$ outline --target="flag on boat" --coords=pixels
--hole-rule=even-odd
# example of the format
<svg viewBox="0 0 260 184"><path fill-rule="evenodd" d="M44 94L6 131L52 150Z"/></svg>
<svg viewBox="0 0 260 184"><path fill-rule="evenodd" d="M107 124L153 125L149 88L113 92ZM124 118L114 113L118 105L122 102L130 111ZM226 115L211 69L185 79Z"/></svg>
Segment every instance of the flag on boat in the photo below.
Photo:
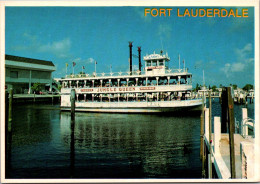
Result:
<svg viewBox="0 0 260 184"><path fill-rule="evenodd" d="M75 61L74 63L73 61L73 68L76 64Z"/></svg>
<svg viewBox="0 0 260 184"><path fill-rule="evenodd" d="M95 61L95 64L97 64L97 61Z"/></svg>
<svg viewBox="0 0 260 184"><path fill-rule="evenodd" d="M68 67L68 63L66 63L66 67Z"/></svg>
<svg viewBox="0 0 260 184"><path fill-rule="evenodd" d="M185 62L183 59L183 64Z"/></svg>
<svg viewBox="0 0 260 184"><path fill-rule="evenodd" d="M82 69L85 69L84 65L83 67L82 65Z"/></svg>

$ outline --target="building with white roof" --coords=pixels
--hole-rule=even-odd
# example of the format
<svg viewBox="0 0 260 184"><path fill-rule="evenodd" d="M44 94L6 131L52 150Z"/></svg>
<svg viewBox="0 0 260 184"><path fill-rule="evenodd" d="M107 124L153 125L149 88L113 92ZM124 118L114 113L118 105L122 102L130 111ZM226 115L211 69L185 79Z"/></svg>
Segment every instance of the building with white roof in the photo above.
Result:
<svg viewBox="0 0 260 184"><path fill-rule="evenodd" d="M50 87L50 91L52 88L52 72L56 70L55 66L51 61L47 61L22 57L10 55L5 55L5 83L7 89L13 88L13 92L16 93L32 93L31 88L34 83L38 83L42 85L44 88L47 83Z"/></svg>

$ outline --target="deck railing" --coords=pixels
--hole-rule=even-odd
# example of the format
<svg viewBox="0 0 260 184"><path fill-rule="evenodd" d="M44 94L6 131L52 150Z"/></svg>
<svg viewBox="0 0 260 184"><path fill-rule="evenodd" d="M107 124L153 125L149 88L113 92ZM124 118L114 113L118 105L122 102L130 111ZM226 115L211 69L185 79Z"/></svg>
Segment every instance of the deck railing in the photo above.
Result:
<svg viewBox="0 0 260 184"><path fill-rule="evenodd" d="M91 77L89 78L96 77L103 77L114 76L112 77L120 76L139 76L140 74L144 75L145 71L139 72L141 71L134 71L133 70L132 75L129 75L132 73L128 72L118 72L102 73L97 73L93 72L92 74L85 73L87 74L76 74L66 75L66 78L80 78ZM183 73L188 72L188 69L186 68L182 68L184 69L169 69L165 70L165 74L170 74Z"/></svg>

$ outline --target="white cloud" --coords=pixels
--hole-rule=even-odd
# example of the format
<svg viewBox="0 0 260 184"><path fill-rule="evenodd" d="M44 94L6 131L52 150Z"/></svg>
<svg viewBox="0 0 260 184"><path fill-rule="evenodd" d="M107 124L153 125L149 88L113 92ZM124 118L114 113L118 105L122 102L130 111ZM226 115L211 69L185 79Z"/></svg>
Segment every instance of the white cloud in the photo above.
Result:
<svg viewBox="0 0 260 184"><path fill-rule="evenodd" d="M51 53L57 56L62 58L66 57L68 52L70 51L71 43L69 38L67 38L63 39L63 40L50 43L43 45L39 45L38 50L37 48L38 52L42 52Z"/></svg>
<svg viewBox="0 0 260 184"><path fill-rule="evenodd" d="M245 59L252 51L253 50L252 45L253 44L249 43L248 44L243 47L245 48L239 49L235 49L235 53L236 53L238 58L241 59Z"/></svg>
<svg viewBox="0 0 260 184"><path fill-rule="evenodd" d="M254 64L254 58L251 58L250 55L252 53L253 49L253 47L251 43L247 43L242 49L235 49L235 54L237 58L236 62L230 63L226 63L224 67L220 68L220 70L224 72L227 78L228 77L229 77L235 73L240 73L242 76L243 74L243 72L248 72L247 70L252 68L253 67L252 64Z"/></svg>
<svg viewBox="0 0 260 184"><path fill-rule="evenodd" d="M231 69L232 72L240 72L244 70L245 66L245 64L243 63L233 63Z"/></svg>
<svg viewBox="0 0 260 184"><path fill-rule="evenodd" d="M13 49L18 50L27 50L35 52L44 53L50 53L60 58L64 58L69 56L70 54L71 42L69 38L66 38L62 40L50 42L51 43L44 43L40 41L36 35L30 34L26 32L22 35L24 39L24 45L18 45L13 47Z"/></svg>

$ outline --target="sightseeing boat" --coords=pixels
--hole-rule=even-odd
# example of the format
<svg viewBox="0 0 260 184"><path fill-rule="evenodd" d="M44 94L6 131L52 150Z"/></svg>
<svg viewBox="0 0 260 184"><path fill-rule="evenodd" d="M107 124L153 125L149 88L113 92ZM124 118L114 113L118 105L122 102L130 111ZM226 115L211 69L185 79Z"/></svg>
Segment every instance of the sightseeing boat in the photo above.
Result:
<svg viewBox="0 0 260 184"><path fill-rule="evenodd" d="M61 110L71 110L71 90L74 89L76 94L75 101L75 111L100 112L127 113L151 113L170 112L182 110L195 110L201 109L202 99L192 93L192 74L188 72L188 68L170 69L169 64L170 59L167 53L163 55L163 51L159 54L154 53L149 55L144 56L145 65L143 71L141 71L141 62L140 51L139 54L139 70L135 71L132 71L132 62L130 57L130 71L125 73L121 72L113 73L114 72L97 74L95 72L91 75L87 74L67 75L65 79L60 79L62 83L61 96ZM130 50L130 56L132 52Z"/></svg>

